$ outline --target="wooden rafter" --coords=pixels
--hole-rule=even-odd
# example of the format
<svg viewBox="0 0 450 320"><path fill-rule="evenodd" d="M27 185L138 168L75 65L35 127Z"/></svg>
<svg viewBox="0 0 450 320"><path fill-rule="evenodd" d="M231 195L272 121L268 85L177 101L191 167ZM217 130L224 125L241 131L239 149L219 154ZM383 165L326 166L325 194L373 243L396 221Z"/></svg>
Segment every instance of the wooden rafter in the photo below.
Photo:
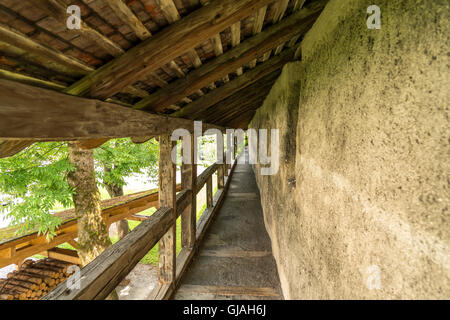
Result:
<svg viewBox="0 0 450 320"><path fill-rule="evenodd" d="M135 137L166 134L178 128L193 130L193 121L152 114L106 102L67 95L53 91L21 84L6 80L0 80L0 93L2 97L0 104L0 139L16 139L40 141L99 139L108 138ZM222 128L204 124L205 128L209 127Z"/></svg>
<svg viewBox="0 0 450 320"><path fill-rule="evenodd" d="M128 6L121 0L108 0L106 2L114 12L128 27L132 29L136 36L141 40L145 40L151 36L150 32L136 16Z"/></svg>
<svg viewBox="0 0 450 320"><path fill-rule="evenodd" d="M191 119L195 119L197 115L213 105L243 89L267 75L281 68L286 63L292 60L294 57L295 50L290 49L271 59L238 77L219 88L209 93L195 101L189 104L180 110L171 115L175 117L183 117Z"/></svg>
<svg viewBox="0 0 450 320"><path fill-rule="evenodd" d="M121 47L99 32L89 26L85 22L81 21L81 29L73 29L72 32L77 33L95 42L99 46L114 57L119 56L125 52ZM59 22L65 25L67 20L66 5L60 0L31 0L49 15Z"/></svg>
<svg viewBox="0 0 450 320"><path fill-rule="evenodd" d="M264 31L246 40L239 45L210 61L206 63L201 67L190 72L185 78L179 79L171 83L167 86L159 90L135 104L135 108L153 110L163 110L169 106L192 94L197 90L218 79L223 77L267 52L297 35L301 35L307 32L318 16L325 5L325 1L318 1L285 19L281 22L270 27Z"/></svg>
<svg viewBox="0 0 450 320"><path fill-rule="evenodd" d="M157 0L158 5L159 5L161 10L166 18L170 23L174 23L182 18L181 17L173 1L174 0ZM194 48L193 48L185 52L191 62L195 68L198 68L203 64L198 54ZM215 87L214 83L210 83L210 89L214 89ZM203 93L200 89L200 95L203 95Z"/></svg>
<svg viewBox="0 0 450 320"><path fill-rule="evenodd" d="M303 6L306 0L295 0L294 5L293 12L294 10L294 12L299 10L302 9ZM291 39L289 43L289 47L290 47L294 46L297 41L299 37L300 36L295 36L295 37Z"/></svg>

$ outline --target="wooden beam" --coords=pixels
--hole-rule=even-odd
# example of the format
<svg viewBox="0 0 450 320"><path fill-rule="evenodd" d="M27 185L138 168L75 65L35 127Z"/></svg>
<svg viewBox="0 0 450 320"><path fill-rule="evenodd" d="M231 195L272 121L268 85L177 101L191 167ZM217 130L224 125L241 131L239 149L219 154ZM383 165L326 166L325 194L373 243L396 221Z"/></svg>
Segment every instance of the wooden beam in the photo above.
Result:
<svg viewBox="0 0 450 320"><path fill-rule="evenodd" d="M290 0L278 0L276 4L276 10L274 15L272 19L272 23L277 23L281 21L286 11L289 1ZM262 60L263 62L269 59L269 58L271 54L271 50L263 55ZM284 44L280 44L275 50L275 54L278 54L283 48Z"/></svg>
<svg viewBox="0 0 450 320"><path fill-rule="evenodd" d="M231 43L232 47L236 47L239 43L240 45L241 37L241 22L239 21L237 22L231 26ZM243 68L241 67L237 69L236 73L238 76L242 75L243 71Z"/></svg>
<svg viewBox="0 0 450 320"><path fill-rule="evenodd" d="M172 24L181 19L181 17L175 5L173 0L157 0L161 10L168 21ZM192 48L185 53L192 64L196 68L200 67L203 64L198 54L195 49L196 48ZM215 84L210 84L211 89L215 88ZM200 91L202 96L203 92Z"/></svg>
<svg viewBox="0 0 450 320"><path fill-rule="evenodd" d="M50 258L51 258L67 262L77 265L81 265L81 262L79 257L76 251L68 249L58 248L57 247L48 250L42 253L42 255L44 255Z"/></svg>
<svg viewBox="0 0 450 320"><path fill-rule="evenodd" d="M77 142L78 147L83 150L95 149L95 148L99 147L111 139L88 139L90 140L85 140Z"/></svg>
<svg viewBox="0 0 450 320"><path fill-rule="evenodd" d="M176 148L176 141L172 141L170 135L161 135L159 145L159 204L160 208L164 207L169 208L176 212L176 165L172 160L172 152L173 148ZM172 223L166 234L159 240L159 267L158 272L160 284L165 284L174 287L175 285L176 267L176 222L177 218L175 213L172 219Z"/></svg>
<svg viewBox="0 0 450 320"><path fill-rule="evenodd" d="M150 32L136 16L130 8L121 0L108 0L106 2L114 12L120 20L126 24L130 29L132 29L136 36L141 40L145 40L151 36Z"/></svg>
<svg viewBox="0 0 450 320"><path fill-rule="evenodd" d="M67 56L55 49L44 46L17 30L0 22L0 34L1 42L5 42L9 45L19 48L25 52L25 59L45 66L50 69L56 71L76 77L83 76L95 70L93 68L78 60Z"/></svg>
<svg viewBox="0 0 450 320"><path fill-rule="evenodd" d="M161 110L179 101L183 98L192 94L197 90L206 86L210 83L223 77L249 62L262 55L269 50L285 42L290 40L293 36L305 34L310 28L320 13L327 1L315 2L277 24L268 28L263 32L253 37L246 40L239 45L233 48L211 61L206 63L201 67L191 72L184 78L174 81L167 86L159 90L153 94L137 103L135 107L139 109L157 109Z"/></svg>
<svg viewBox="0 0 450 320"><path fill-rule="evenodd" d="M0 69L0 79L4 79L14 81L21 83L28 84L30 85L53 90L58 91L63 91L66 87L62 85L52 82L35 78L6 70Z"/></svg>
<svg viewBox="0 0 450 320"><path fill-rule="evenodd" d="M155 35L108 63L71 86L67 93L78 95L89 95L96 98L105 99L121 91L121 89L139 80L146 74L159 68L218 33L230 25L244 18L260 7L269 3L274 0L224 0L222 1L215 1L210 4L195 11L178 22L167 27Z"/></svg>
<svg viewBox="0 0 450 320"><path fill-rule="evenodd" d="M195 244L196 226L196 212L197 214L196 200L197 167L195 156L197 140L193 134L188 137L183 137L182 144L183 162L181 168L181 184L183 190L192 190L190 202L181 215L181 242L182 248L193 248ZM191 163L185 163L184 159Z"/></svg>
<svg viewBox="0 0 450 320"><path fill-rule="evenodd" d="M306 0L295 0L294 5L293 12L294 10L294 12L299 10L302 9L303 6ZM299 36L294 36L289 42L289 47L293 47L296 43L299 38Z"/></svg>
<svg viewBox="0 0 450 320"><path fill-rule="evenodd" d="M42 141L58 141L113 138L126 137L140 137L171 133L174 129L184 128L192 132L194 125L193 121L152 114L106 102L67 95L53 91L0 79L0 94L2 98L0 102L0 139L12 139ZM223 130L223 128L206 124L203 124L205 129L213 127Z"/></svg>
<svg viewBox="0 0 450 320"><path fill-rule="evenodd" d="M281 68L286 63L292 60L294 56L295 50L290 49L277 56L249 71L219 88L211 92L186 106L173 114L174 117L183 117L191 119L195 119L197 115L220 101L247 87L267 75ZM163 110L155 110L159 112Z"/></svg>

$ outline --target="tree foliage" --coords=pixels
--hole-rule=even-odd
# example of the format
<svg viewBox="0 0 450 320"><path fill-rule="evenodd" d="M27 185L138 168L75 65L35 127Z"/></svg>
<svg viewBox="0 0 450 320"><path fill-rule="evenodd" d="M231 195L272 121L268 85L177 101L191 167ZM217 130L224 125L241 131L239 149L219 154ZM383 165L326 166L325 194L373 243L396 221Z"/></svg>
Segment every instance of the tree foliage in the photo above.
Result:
<svg viewBox="0 0 450 320"><path fill-rule="evenodd" d="M50 214L56 206L67 208L73 207L72 195L74 191L69 186L67 179L69 172L74 169L69 163L67 143L59 142L47 142L43 143L36 143L23 151L9 158L0 159L0 212L11 220L11 225L20 225L19 232L34 230L53 236L55 230L62 220ZM112 184L122 187L126 184L126 178L134 174L145 174L150 182L157 180L158 146L154 139L142 144L133 144L130 139L117 139L109 141L94 151L96 169L97 183L101 185Z"/></svg>

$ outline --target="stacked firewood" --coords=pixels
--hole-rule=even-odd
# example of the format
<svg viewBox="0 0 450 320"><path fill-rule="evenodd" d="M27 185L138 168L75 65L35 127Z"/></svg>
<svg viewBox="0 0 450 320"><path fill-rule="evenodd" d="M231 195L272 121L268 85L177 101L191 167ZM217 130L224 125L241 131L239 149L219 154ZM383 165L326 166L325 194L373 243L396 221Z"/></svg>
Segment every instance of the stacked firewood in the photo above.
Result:
<svg viewBox="0 0 450 320"><path fill-rule="evenodd" d="M66 280L70 276L69 267L73 264L54 259L49 258L35 261L31 260L25 260L19 270L12 272L7 275L7 279L0 279L0 300L37 300L41 298L56 287L60 283Z"/></svg>

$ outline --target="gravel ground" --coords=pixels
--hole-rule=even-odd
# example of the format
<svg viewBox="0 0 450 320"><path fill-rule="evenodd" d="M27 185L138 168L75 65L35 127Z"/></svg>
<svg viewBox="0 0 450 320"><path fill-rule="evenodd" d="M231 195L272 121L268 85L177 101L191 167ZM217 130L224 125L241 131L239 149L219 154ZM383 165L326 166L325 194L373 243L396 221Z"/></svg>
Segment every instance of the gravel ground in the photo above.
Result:
<svg viewBox="0 0 450 320"><path fill-rule="evenodd" d="M158 279L158 275L157 268L152 265L137 264L136 266L129 274L124 281L130 280L129 284L120 286L120 284L117 288L117 292L120 300L146 300L154 287L157 283Z"/></svg>

